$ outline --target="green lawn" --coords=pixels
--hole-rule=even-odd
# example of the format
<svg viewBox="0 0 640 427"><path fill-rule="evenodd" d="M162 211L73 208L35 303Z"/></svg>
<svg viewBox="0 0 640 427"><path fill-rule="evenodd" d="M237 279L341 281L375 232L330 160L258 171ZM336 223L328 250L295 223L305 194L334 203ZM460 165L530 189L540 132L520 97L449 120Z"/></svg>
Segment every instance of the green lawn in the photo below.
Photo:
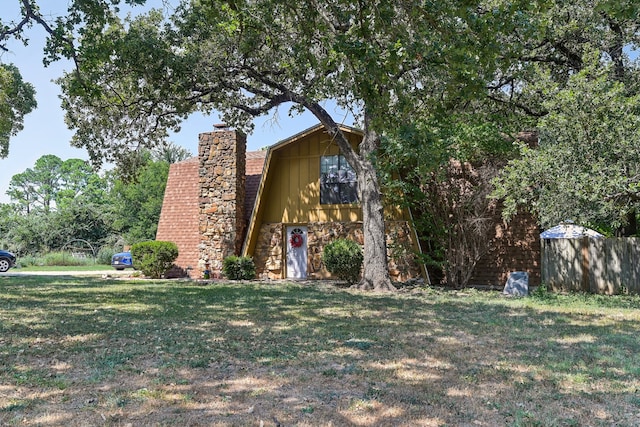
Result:
<svg viewBox="0 0 640 427"><path fill-rule="evenodd" d="M396 294L367 294L321 284L203 284L181 281L136 281L59 277L0 277L0 425L41 426L346 426L613 426L640 425L640 297L563 296L547 295L518 299L502 297L498 292L448 292L429 289L404 290Z"/></svg>
<svg viewBox="0 0 640 427"><path fill-rule="evenodd" d="M114 270L111 265L97 264L86 264L88 265L64 266L36 266L20 267L10 270L9 273L14 272L35 272L58 271L93 271Z"/></svg>

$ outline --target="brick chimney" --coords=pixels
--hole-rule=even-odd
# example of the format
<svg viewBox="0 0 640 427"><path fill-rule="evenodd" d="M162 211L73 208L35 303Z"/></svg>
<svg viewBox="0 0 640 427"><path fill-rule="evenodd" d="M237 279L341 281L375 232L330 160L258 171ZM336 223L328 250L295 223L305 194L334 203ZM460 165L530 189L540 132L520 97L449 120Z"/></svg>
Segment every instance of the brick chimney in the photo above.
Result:
<svg viewBox="0 0 640 427"><path fill-rule="evenodd" d="M209 269L212 277L219 277L222 270L222 262L227 256L240 254L244 229L245 170L246 166L246 135L229 129L224 125L215 125L215 131L199 135L199 181L200 185L199 208L199 232L200 236L199 255L199 269Z"/></svg>

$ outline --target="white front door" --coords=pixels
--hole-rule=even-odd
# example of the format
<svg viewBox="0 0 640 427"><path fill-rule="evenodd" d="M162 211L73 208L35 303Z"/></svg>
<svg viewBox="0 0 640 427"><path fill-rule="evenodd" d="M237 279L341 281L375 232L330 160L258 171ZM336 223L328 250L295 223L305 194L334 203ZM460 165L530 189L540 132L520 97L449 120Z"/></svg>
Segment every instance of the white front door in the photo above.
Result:
<svg viewBox="0 0 640 427"><path fill-rule="evenodd" d="M287 263L287 278L294 279L303 279L307 277L307 227L301 226L287 226L287 251L286 255Z"/></svg>

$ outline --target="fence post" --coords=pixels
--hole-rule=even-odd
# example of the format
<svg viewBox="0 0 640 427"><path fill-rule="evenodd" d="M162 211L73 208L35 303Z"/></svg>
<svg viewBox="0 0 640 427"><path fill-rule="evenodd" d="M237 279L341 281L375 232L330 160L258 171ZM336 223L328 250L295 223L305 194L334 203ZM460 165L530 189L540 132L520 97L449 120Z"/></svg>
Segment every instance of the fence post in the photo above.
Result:
<svg viewBox="0 0 640 427"><path fill-rule="evenodd" d="M541 239L540 266L541 264L541 285L545 284L545 285L549 286L549 276L547 270L549 262L545 256L546 248L546 239Z"/></svg>
<svg viewBox="0 0 640 427"><path fill-rule="evenodd" d="M589 238L585 235L581 240L581 260L582 274L581 287L582 291L586 292L590 292L590 285L589 262Z"/></svg>

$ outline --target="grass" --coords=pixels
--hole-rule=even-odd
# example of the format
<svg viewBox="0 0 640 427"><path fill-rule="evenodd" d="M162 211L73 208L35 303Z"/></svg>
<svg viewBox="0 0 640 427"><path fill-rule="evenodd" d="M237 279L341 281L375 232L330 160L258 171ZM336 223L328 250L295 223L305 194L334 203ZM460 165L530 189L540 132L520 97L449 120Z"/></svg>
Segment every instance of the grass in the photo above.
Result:
<svg viewBox="0 0 640 427"><path fill-rule="evenodd" d="M18 257L17 264L21 267L27 269L36 268L32 271L37 271L41 268L54 267L69 267L67 268L78 267L81 269L90 269L102 266L110 265L112 253L100 251L98 257L84 256L79 256L71 252L57 251L59 252L50 252L40 256L23 255ZM85 251L84 255L87 255Z"/></svg>
<svg viewBox="0 0 640 427"><path fill-rule="evenodd" d="M110 265L98 264L86 264L84 265L61 266L47 265L31 265L10 270L9 273L13 271L20 272L36 272L57 271L61 272L70 271L96 271L113 270L113 267Z"/></svg>
<svg viewBox="0 0 640 427"><path fill-rule="evenodd" d="M542 293L523 299L506 298L495 292L449 292L418 288L391 295L361 293L321 284L273 284L249 283L200 285L182 281L132 281L83 278L25 276L0 278L0 425L41 426L129 425L138 426L295 426L460 426L631 426L640 424L640 298L628 296L604 297Z"/></svg>

